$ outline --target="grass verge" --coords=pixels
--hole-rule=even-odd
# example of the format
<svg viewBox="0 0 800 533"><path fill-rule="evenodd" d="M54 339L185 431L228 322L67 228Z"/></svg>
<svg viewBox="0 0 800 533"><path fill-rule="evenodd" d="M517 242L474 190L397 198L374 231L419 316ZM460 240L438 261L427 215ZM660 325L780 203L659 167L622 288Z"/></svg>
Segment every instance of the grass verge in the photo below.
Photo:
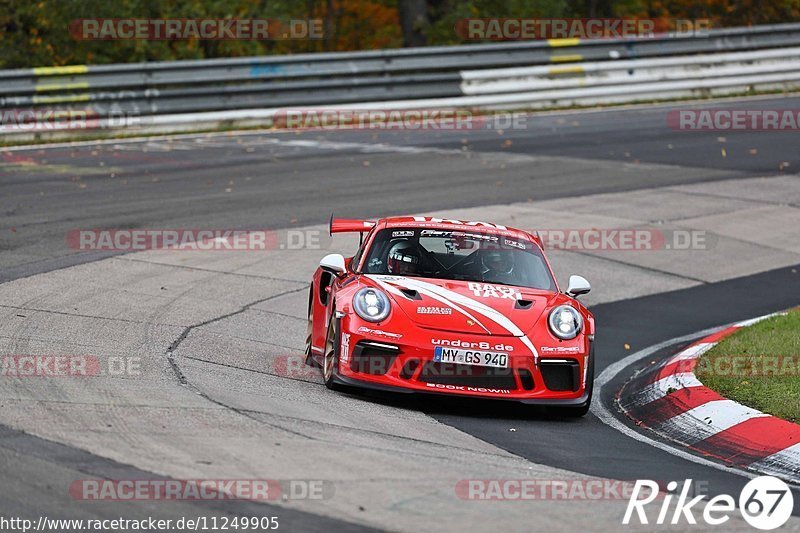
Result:
<svg viewBox="0 0 800 533"><path fill-rule="evenodd" d="M766 413L794 422L800 422L800 310L796 309L787 314L773 317L739 330L719 343L701 357L695 370L696 375L707 386L723 396Z"/></svg>

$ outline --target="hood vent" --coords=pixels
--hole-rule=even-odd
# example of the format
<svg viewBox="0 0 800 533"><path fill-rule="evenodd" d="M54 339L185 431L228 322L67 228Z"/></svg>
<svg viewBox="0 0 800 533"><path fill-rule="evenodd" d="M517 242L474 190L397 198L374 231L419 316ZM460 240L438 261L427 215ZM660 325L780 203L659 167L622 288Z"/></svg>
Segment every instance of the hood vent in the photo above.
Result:
<svg viewBox="0 0 800 533"><path fill-rule="evenodd" d="M412 289L405 288L401 288L400 291L408 298L412 300L422 300L421 296L419 294L416 290Z"/></svg>
<svg viewBox="0 0 800 533"><path fill-rule="evenodd" d="M533 304L533 301L531 300L517 299L515 305L515 309L527 310L532 308Z"/></svg>

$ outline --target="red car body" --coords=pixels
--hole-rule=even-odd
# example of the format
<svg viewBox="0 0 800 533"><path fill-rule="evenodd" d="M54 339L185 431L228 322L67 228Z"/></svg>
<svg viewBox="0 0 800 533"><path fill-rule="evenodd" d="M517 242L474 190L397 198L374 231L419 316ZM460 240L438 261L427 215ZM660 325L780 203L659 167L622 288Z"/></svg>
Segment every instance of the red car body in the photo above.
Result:
<svg viewBox="0 0 800 533"><path fill-rule="evenodd" d="M306 351L308 363L321 365L328 388L358 387L400 392L442 394L506 400L560 407L569 414L585 415L592 396L594 321L592 314L571 295L559 291L539 238L531 233L494 224L419 217L397 217L375 221L331 219L331 233L356 232L363 234L358 253L348 259L334 254L325 258L314 274L309 295L309 319ZM383 261L376 257L367 265L372 246L388 238L389 231L400 239L421 242L423 234L442 235L450 255L440 254L446 261L462 247L461 256L469 263L483 244L464 244L465 240L498 242L537 254L544 266L541 278L549 276L553 283L545 288L506 285L473 280L401 275L369 272ZM354 309L357 293L367 287L381 292L388 298L390 313L379 321L366 320ZM569 306L579 314L580 330L571 340L556 337L548 318L558 306ZM370 302L376 301L373 290L366 292Z"/></svg>

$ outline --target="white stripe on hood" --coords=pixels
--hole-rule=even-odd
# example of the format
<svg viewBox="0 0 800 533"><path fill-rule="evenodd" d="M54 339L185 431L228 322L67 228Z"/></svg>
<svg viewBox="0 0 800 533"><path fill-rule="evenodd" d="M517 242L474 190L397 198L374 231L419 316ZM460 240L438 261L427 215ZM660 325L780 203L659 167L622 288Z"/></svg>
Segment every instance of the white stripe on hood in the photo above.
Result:
<svg viewBox="0 0 800 533"><path fill-rule="evenodd" d="M484 316L504 328L510 333L520 339L531 351L538 365L538 352L530 340L516 324L500 312L476 300L433 284L412 278L395 276L385 276L392 279L384 279L380 276L371 276L371 279L404 285L406 288L428 293L432 293L457 303Z"/></svg>

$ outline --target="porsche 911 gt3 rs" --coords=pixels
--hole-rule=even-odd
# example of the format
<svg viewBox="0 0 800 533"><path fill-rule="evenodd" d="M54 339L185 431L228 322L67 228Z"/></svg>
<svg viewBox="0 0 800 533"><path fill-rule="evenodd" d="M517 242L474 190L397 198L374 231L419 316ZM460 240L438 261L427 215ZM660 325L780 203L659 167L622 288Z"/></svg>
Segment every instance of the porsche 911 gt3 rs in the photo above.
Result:
<svg viewBox="0 0 800 533"><path fill-rule="evenodd" d="M307 363L321 365L325 384L332 389L352 387L414 393L433 393L507 400L557 407L569 415L582 416L589 410L594 372L594 318L576 297L590 291L590 284L581 276L571 276L566 292L560 291L539 239L535 234L491 223L419 217L396 217L373 221L330 218L330 234L348 232L361 233L362 243L353 258L334 253L323 258L313 277L308 298Z"/></svg>

